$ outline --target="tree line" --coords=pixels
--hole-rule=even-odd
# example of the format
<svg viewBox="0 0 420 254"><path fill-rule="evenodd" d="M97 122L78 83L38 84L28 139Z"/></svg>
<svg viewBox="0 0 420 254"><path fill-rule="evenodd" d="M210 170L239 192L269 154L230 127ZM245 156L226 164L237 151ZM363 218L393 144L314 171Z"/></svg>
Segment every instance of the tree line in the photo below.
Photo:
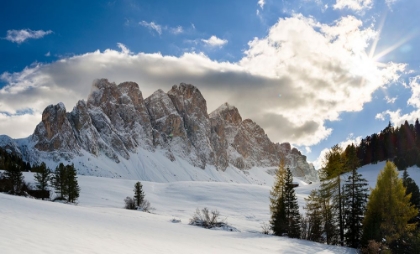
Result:
<svg viewBox="0 0 420 254"><path fill-rule="evenodd" d="M416 165L420 168L420 121L417 119L414 124L410 124L406 121L398 127L393 127L390 122L383 130L378 133L375 133L362 139L360 143L356 146L357 156L361 166L387 160L390 160L394 162L398 169L403 170L408 167Z"/></svg>
<svg viewBox="0 0 420 254"><path fill-rule="evenodd" d="M393 162L388 161L378 176L376 186L369 193L368 182L357 170L361 166L356 146L352 145L343 150L340 146L336 145L325 155L323 168L319 172L321 184L319 188L312 191L305 201L304 209L307 215L300 214L296 197L292 184L292 176L290 170L285 167L284 159L280 159L280 164L275 176L275 182L270 193L270 209L271 215L270 228L274 235L305 239L327 244L346 246L359 249L364 253L379 253L379 248L384 252L389 251L393 253L420 253L420 229L418 225L420 204L420 193L418 187L405 169L403 178L399 178L397 168Z"/></svg>
<svg viewBox="0 0 420 254"><path fill-rule="evenodd" d="M7 150L1 147L0 148L0 169L5 169L10 167L11 166L15 166L19 167L22 171L32 171L32 168L30 164L22 160L19 155L12 153L8 152Z"/></svg>
<svg viewBox="0 0 420 254"><path fill-rule="evenodd" d="M80 193L80 188L77 179L77 172L73 164L69 165L59 164L53 172L44 162L38 165L31 166L29 163L23 162L19 156L9 153L5 150L0 148L0 169L4 169L4 173L0 173L0 192L5 192L14 195L30 195L39 198L46 199L50 199L50 187L54 188L56 195L55 200L60 200L72 203L76 202ZM24 181L23 172L29 170L36 173L34 175L36 189Z"/></svg>

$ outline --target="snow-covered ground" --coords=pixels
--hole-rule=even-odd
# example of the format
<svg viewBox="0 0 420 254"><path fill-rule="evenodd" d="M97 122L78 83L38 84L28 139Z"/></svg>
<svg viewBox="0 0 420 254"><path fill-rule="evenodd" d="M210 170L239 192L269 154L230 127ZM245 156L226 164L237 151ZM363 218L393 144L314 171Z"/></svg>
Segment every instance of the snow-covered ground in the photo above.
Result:
<svg viewBox="0 0 420 254"><path fill-rule="evenodd" d="M325 245L307 241L264 235L260 233L262 223L269 221L269 185L203 181L179 181L164 183L142 181L147 198L154 209L152 214L122 209L125 196L132 196L135 180L105 178L79 175L78 178L81 191L78 205L71 205L0 194L0 254L15 253L170 253L356 253L353 249ZM218 210L227 223L240 232L204 229L187 225L196 208L204 207ZM364 167L359 171L369 180L371 187L375 185L377 174L383 168L384 162ZM296 178L300 185L296 190L300 207L304 206L304 199L311 190L318 187L317 183L308 185ZM408 173L419 185L420 173L419 168L411 168ZM25 181L33 182L32 173L24 173ZM171 219L179 219L180 223L172 223Z"/></svg>

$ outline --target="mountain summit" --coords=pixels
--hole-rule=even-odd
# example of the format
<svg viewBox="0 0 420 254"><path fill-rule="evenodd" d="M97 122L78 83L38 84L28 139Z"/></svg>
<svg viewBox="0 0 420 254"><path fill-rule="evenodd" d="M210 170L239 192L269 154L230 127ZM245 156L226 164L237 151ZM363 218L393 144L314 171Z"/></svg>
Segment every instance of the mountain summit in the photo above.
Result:
<svg viewBox="0 0 420 254"><path fill-rule="evenodd" d="M253 168L272 168L278 166L280 157L284 156L295 177L305 177L309 181L317 180L317 174L312 165L306 162L306 157L288 143L278 144L272 143L262 128L250 119L243 120L236 107L225 103L208 115L206 101L199 90L193 85L183 83L174 86L166 93L159 89L150 96L144 99L138 85L133 82L125 82L117 85L105 79L100 79L93 82L91 93L86 102L82 100L78 102L71 112L67 112L63 104L50 105L43 111L42 120L36 127L34 133L26 139L14 140L6 136L0 136L0 145L22 156L24 160L34 163L45 161L52 167L60 162L74 162L80 173L100 176L146 178L143 174L151 165L155 168L171 165L182 168L194 166L203 169L211 168L218 171L225 171L229 168L235 168L244 171ZM169 162L161 165L163 159Z"/></svg>

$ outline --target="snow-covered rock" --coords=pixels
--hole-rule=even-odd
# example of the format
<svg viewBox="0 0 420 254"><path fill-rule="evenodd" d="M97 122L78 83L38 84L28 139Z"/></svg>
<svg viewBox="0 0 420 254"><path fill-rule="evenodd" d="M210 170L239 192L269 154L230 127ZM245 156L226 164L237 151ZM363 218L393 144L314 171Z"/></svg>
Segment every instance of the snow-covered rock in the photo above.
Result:
<svg viewBox="0 0 420 254"><path fill-rule="evenodd" d="M82 100L68 114L62 103L48 106L42 114L42 120L28 139L14 140L6 136L0 136L0 146L20 155L25 160L33 164L45 161L51 168L60 162L75 163L80 173L103 176L119 176L140 178L150 170L162 172L159 165L168 165L161 162L162 158L186 170L184 161L198 170L210 168L225 171L230 167L245 171L255 167L272 169L277 167L281 156L285 158L294 175L305 178L309 181L317 181L317 173L313 167L306 162L306 157L288 143L278 144L273 143L258 124L249 119L242 120L237 108L226 103L210 114L207 113L206 101L199 90L193 85L183 83L175 85L167 94L160 89L144 100L138 85L133 82L125 82L117 85L105 79L100 79L93 82L92 89L86 102ZM177 179L177 177L169 176L162 179ZM173 175L175 176L178 170L174 169ZM191 180L197 178L190 175ZM100 169L97 165L104 165Z"/></svg>

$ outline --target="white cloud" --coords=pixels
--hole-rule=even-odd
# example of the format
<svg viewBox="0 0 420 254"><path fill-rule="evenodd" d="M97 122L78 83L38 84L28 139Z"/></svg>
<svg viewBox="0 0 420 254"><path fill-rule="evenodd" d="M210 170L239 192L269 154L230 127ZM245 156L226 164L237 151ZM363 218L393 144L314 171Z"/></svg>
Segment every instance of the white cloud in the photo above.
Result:
<svg viewBox="0 0 420 254"><path fill-rule="evenodd" d="M362 110L364 104L370 101L373 92L398 79L403 65L390 63L378 65L369 58L366 53L369 43L376 34L374 30L361 28L362 23L353 17L345 17L330 25L319 23L313 19L298 15L285 19L280 19L269 31L265 38L256 38L250 42L243 58L236 63L213 61L203 53L186 53L179 57L156 54L132 53L123 45L119 44L121 51L113 50L97 51L65 58L49 64L37 64L15 73L3 73L0 78L9 85L0 90L0 108L11 115L21 108L31 108L36 112L41 112L49 104L64 102L69 112L79 99L86 98L90 90L90 85L95 78L106 78L117 83L129 80L138 82L145 98L159 88L168 91L173 84L184 82L196 85L207 100L209 113L226 101L238 108L243 118L250 118L259 124L273 141L280 142L288 141L297 146L310 146L329 136L332 130L326 127L325 121L338 121L340 113L358 111ZM0 125L0 133L11 134L13 130ZM34 127L40 120L27 123Z"/></svg>
<svg viewBox="0 0 420 254"><path fill-rule="evenodd" d="M140 25L156 32L160 35L162 34L162 29L161 25L155 24L157 23L151 22L149 23L145 21L142 21L138 23L140 24Z"/></svg>
<svg viewBox="0 0 420 254"><path fill-rule="evenodd" d="M411 90L412 96L408 99L407 104L413 107L415 109L411 112L406 114L401 114L401 109L395 110L396 111L387 110L376 115L376 119L384 121L386 116L389 116L390 120L395 126L399 126L406 121L413 123L419 118L420 114L420 76L415 76L417 77L410 78L410 82L409 82L408 86Z"/></svg>
<svg viewBox="0 0 420 254"><path fill-rule="evenodd" d="M52 53L48 52L44 55L47 57L51 56L51 54Z"/></svg>
<svg viewBox="0 0 420 254"><path fill-rule="evenodd" d="M173 27L163 26L158 24L154 22L150 22L142 21L138 23L140 24L140 25L147 28L152 31L154 31L160 35L162 35L163 31L167 31L173 34L177 35L185 32L182 26ZM194 25L192 23L192 27L195 29Z"/></svg>
<svg viewBox="0 0 420 254"><path fill-rule="evenodd" d="M258 0L258 5L259 5L261 9L263 9L265 4L265 0Z"/></svg>
<svg viewBox="0 0 420 254"><path fill-rule="evenodd" d="M410 86L412 93L411 97L409 99L407 102L407 104L412 106L418 109L420 109L420 76L417 76L411 79L410 80L409 86Z"/></svg>
<svg viewBox="0 0 420 254"><path fill-rule="evenodd" d="M38 39L44 37L44 36L52 33L51 29L47 31L39 30L21 29L23 30L8 30L7 33L6 40L20 44L21 43L28 39Z"/></svg>
<svg viewBox="0 0 420 254"><path fill-rule="evenodd" d="M361 11L365 10L370 9L372 8L373 4L372 0L337 0L335 5L332 7L335 9L348 9L356 11ZM388 1L390 0L386 0Z"/></svg>
<svg viewBox="0 0 420 254"><path fill-rule="evenodd" d="M130 55L132 53L125 45L121 43L117 43L117 45L121 50L121 52L125 55Z"/></svg>
<svg viewBox="0 0 420 254"><path fill-rule="evenodd" d="M383 99L389 104L394 104L398 97L397 96L395 97L389 98L391 97L387 96Z"/></svg>
<svg viewBox="0 0 420 254"><path fill-rule="evenodd" d="M33 112L25 114L10 115L0 112L0 120L1 124L0 131L0 135L4 134L3 130L7 130L7 135L14 137L25 137L34 132L35 128L35 123L39 123L41 119L41 112Z"/></svg>
<svg viewBox="0 0 420 254"><path fill-rule="evenodd" d="M182 26L178 26L174 28L170 28L170 32L176 35L179 34L183 33L184 31Z"/></svg>
<svg viewBox="0 0 420 254"><path fill-rule="evenodd" d="M228 41L224 39L221 39L213 35L208 39L202 39L201 41L205 43L207 45L211 47L221 47L228 43Z"/></svg>
<svg viewBox="0 0 420 254"><path fill-rule="evenodd" d="M386 112L387 111L383 111L385 112L379 113L376 114L375 119L376 119L384 121L385 120Z"/></svg>
<svg viewBox="0 0 420 254"><path fill-rule="evenodd" d="M400 0L385 0L386 3L389 8L391 9L392 5L396 3L396 2Z"/></svg>
<svg viewBox="0 0 420 254"><path fill-rule="evenodd" d="M394 111L387 110L381 113L377 114L376 118L381 120L385 120L385 116L389 116L391 121L394 125L398 126L402 124L407 120L409 122L414 122L418 117L419 119L420 111L420 76L417 76L410 79L409 86L410 90L411 89L412 96L408 99L407 104L415 108L412 112L405 114L401 115L401 109Z"/></svg>
<svg viewBox="0 0 420 254"><path fill-rule="evenodd" d="M399 77L399 72L404 69L404 65L388 63L381 67L366 56L366 50L370 42L376 35L375 31L369 29L361 29L362 22L350 16L342 18L332 25L321 24L312 19L298 15L291 18L282 19L270 29L268 37L251 41L245 57L240 61L241 65L254 75L262 75L274 79L286 79L275 88L278 92L271 91L275 94L282 94L281 98L273 98L269 101L253 102L250 107L257 105L265 111L265 115L270 113L274 117L263 119L256 116L263 125L272 132L281 129L287 122L288 129L299 129L301 134L305 132L312 133L313 137L309 135L296 136L292 133L286 132L298 144L314 144L327 137L333 130L325 128L324 120L337 121L341 112L352 112L362 110L365 103L371 101L371 96L373 92L389 83L396 81ZM240 105L240 108L247 105Z"/></svg>

